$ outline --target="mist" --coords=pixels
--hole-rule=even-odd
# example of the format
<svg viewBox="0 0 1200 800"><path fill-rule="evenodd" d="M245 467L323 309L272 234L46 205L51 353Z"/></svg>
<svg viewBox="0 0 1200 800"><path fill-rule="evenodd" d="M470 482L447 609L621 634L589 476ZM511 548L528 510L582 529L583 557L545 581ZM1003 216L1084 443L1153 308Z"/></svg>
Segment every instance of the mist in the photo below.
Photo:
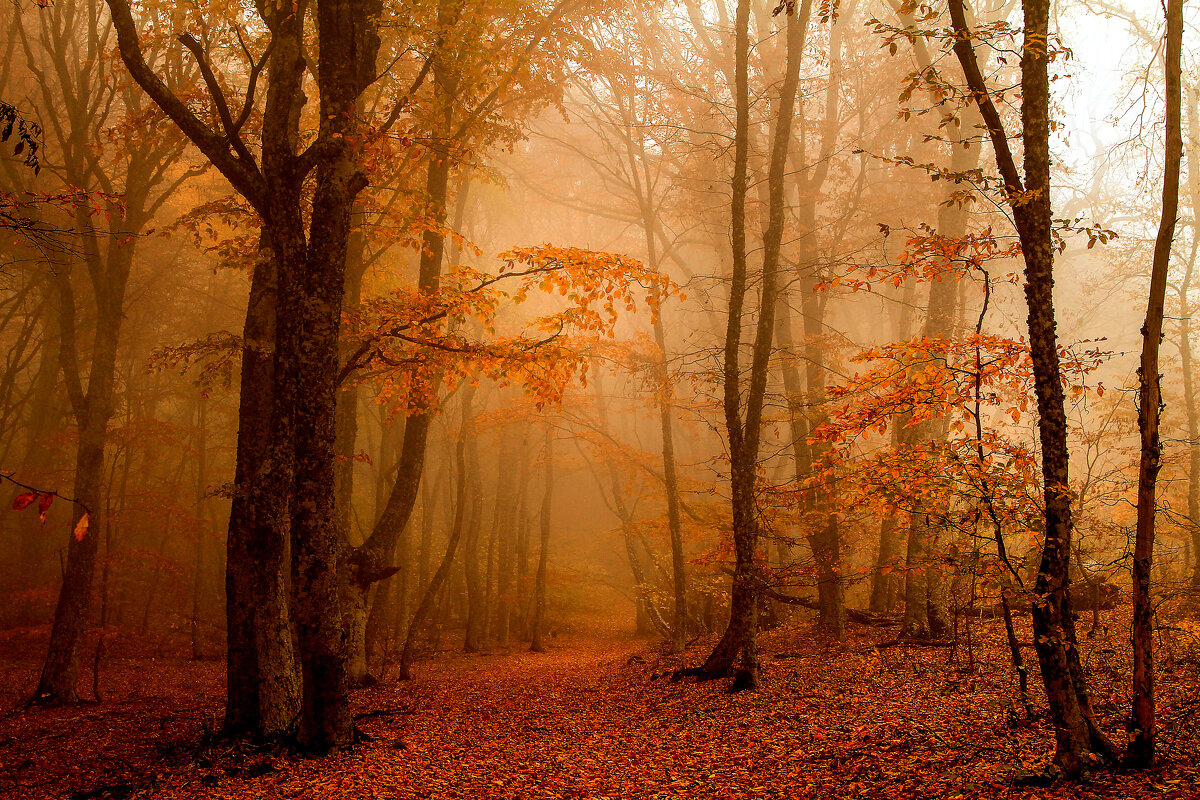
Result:
<svg viewBox="0 0 1200 800"><path fill-rule="evenodd" d="M1191 56L1196 16L1181 3L1005 2L483 0L306 0L288 5L14 0L0 8L0 489L0 795L17 797L878 796L894 791L967 796L1139 796L1194 793L1200 584L1200 433L1190 332L1200 193L1200 100Z"/></svg>

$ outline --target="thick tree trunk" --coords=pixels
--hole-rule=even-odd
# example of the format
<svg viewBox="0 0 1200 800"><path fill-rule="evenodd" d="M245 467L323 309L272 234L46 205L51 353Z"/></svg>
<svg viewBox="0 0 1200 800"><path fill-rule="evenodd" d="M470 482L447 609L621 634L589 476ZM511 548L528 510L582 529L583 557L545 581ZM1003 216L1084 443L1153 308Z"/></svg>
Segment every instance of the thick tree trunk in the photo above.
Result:
<svg viewBox="0 0 1200 800"><path fill-rule="evenodd" d="M275 312L277 299L274 261L264 250L253 272L244 326L234 497L231 506L226 547L227 697L224 728L228 735L274 736L288 731L293 725L300 707L300 680L291 632L286 570L288 528L269 515L263 500L272 489L269 483L273 403Z"/></svg>
<svg viewBox="0 0 1200 800"><path fill-rule="evenodd" d="M301 746L320 753L352 742L354 732L349 705L349 648L345 631L339 566L342 544L335 504L336 378L339 368L339 335L353 200L367 183L345 138L360 135L357 119L357 98L375 76L375 57L380 41L376 32L378 4L338 0L317 0L316 9L318 40L318 80L323 134L337 143L330 156L317 162L307 247L300 238L294 251L284 232L271 234L276 251L291 255L280 260L279 284L281 307L288 310L277 317L276 406L287 404L292 415L295 500L292 515L292 593L294 620L303 677L302 711L298 736ZM283 232L293 229L289 207Z"/></svg>

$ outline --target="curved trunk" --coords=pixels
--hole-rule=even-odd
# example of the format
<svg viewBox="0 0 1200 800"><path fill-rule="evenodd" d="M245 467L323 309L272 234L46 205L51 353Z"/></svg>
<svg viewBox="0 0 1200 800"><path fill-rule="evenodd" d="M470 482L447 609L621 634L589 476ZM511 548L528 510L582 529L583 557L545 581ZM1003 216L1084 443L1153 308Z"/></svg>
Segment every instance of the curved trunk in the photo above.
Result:
<svg viewBox="0 0 1200 800"><path fill-rule="evenodd" d="M417 639L436 604L439 592L450 573L466 521L468 497L468 481L466 459L466 441L474 434L471 410L474 388L468 388L463 398L463 422L455 453L457 473L454 516L445 553L436 571L431 579L409 624L400 660L398 679L412 680L411 666L414 658Z"/></svg>

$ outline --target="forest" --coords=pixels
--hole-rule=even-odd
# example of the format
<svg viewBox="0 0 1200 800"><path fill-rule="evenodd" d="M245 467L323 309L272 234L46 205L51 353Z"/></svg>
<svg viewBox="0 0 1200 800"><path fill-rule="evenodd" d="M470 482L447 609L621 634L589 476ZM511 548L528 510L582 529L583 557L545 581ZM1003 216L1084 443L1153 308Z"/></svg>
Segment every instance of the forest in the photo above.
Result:
<svg viewBox="0 0 1200 800"><path fill-rule="evenodd" d="M0 16L0 798L788 797L1200 798L1200 410L1191 342L1192 297L1200 298L1200 12L1178 0L491 0L7 0Z"/></svg>

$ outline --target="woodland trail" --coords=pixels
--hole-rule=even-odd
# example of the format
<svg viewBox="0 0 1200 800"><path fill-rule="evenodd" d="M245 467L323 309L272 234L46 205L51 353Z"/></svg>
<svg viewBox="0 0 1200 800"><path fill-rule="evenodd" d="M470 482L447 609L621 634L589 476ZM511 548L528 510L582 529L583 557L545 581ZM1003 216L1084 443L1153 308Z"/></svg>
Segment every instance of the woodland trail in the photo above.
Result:
<svg viewBox="0 0 1200 800"><path fill-rule="evenodd" d="M496 798L787 797L791 798L1154 797L1200 797L1191 741L1158 771L1138 774L1101 773L1082 785L1018 789L1013 776L1044 763L1051 735L1045 723L1009 725L1012 682L998 630L980 625L975 646L979 669L967 672L949 661L946 648L874 648L890 634L880 630L857 631L850 642L830 648L803 625L762 636L765 686L761 692L728 696L719 684L670 683L667 674L678 665L695 663L706 652L702 641L677 658L613 625L570 632L549 640L550 651L536 655L519 648L482 655L445 654L419 665L415 683L386 682L355 694L358 725L370 739L348 752L314 760L277 748L255 749L205 741L220 712L220 664L159 661L115 661L109 669L110 698L104 705L21 714L0 722L1 798L229 798ZM1123 703L1120 686L1105 686L1101 659L1115 642L1099 641L1094 661L1102 707L1117 715ZM1195 670L1167 679L1163 697L1197 695Z"/></svg>

